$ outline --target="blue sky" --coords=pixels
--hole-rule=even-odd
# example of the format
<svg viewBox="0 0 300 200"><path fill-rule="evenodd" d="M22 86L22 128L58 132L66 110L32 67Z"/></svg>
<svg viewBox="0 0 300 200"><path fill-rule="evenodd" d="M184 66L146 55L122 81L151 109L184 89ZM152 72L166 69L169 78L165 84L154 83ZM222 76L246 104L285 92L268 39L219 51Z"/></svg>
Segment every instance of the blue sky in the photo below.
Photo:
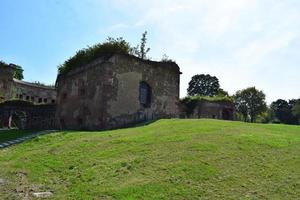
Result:
<svg viewBox="0 0 300 200"><path fill-rule="evenodd" d="M109 36L117 37L121 36L134 45L139 42L142 32L148 30L148 44L151 48L149 55L153 60L160 60L164 52L179 64L183 73L181 77L181 96L185 96L189 80L193 74L209 73L219 78L222 88L233 94L238 90L251 86L255 86L266 93L268 102L281 98L287 99L300 97L300 0L150 0L109 0L105 1L95 0L25 0L0 0L0 59L10 63L20 64L25 70L25 81L38 81L46 83L55 83L57 67L78 50L92 44L103 41Z"/></svg>

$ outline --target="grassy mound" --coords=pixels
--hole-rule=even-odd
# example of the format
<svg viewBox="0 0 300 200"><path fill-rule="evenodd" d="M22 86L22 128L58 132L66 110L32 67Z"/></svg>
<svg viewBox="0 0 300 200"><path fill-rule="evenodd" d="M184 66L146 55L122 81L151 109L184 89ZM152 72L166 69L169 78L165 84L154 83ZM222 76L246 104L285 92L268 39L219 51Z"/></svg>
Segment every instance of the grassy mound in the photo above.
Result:
<svg viewBox="0 0 300 200"><path fill-rule="evenodd" d="M5 181L0 186L0 199L18 199L27 196L31 197L31 192L38 192L49 191L53 192L52 199L297 199L300 195L300 127L295 126L251 124L236 122L209 120L160 120L147 126L103 132L61 132L50 135L39 137L31 141L0 151L0 178Z"/></svg>

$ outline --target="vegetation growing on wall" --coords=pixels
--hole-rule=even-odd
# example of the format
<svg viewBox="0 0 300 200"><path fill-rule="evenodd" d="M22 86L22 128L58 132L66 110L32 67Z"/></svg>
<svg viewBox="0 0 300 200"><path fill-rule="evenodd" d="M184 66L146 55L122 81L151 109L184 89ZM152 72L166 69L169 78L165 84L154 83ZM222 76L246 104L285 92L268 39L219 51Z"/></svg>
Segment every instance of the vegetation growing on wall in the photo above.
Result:
<svg viewBox="0 0 300 200"><path fill-rule="evenodd" d="M142 59L148 59L147 55L150 50L151 49L146 47L147 39L147 31L145 31L142 35L142 37L140 43L140 44L133 48L132 49L132 54Z"/></svg>
<svg viewBox="0 0 300 200"><path fill-rule="evenodd" d="M8 64L3 61L0 60L0 67L13 67L15 69L14 74L14 78L20 80L22 80L24 78L23 73L24 70L23 70L21 66L14 64Z"/></svg>
<svg viewBox="0 0 300 200"><path fill-rule="evenodd" d="M62 64L58 66L58 71L60 75L66 73L72 69L85 65L102 56L108 56L115 53L125 54L132 55L145 60L150 59L147 54L148 54L151 48L146 47L147 41L147 30L142 35L141 41L138 45L134 47L130 45L131 44L121 37L115 38L109 37L105 42L96 44L83 49L77 51L75 55L71 57ZM163 60L163 62L175 62L170 59L166 59L168 60Z"/></svg>
<svg viewBox="0 0 300 200"><path fill-rule="evenodd" d="M80 50L76 52L76 54L72 57L71 57L58 67L59 74L62 74L67 72L74 68L76 68L86 64L102 56L107 55L114 53L130 54L131 50L130 44L121 37L119 38L113 38L109 37L104 43L99 43L89 47Z"/></svg>

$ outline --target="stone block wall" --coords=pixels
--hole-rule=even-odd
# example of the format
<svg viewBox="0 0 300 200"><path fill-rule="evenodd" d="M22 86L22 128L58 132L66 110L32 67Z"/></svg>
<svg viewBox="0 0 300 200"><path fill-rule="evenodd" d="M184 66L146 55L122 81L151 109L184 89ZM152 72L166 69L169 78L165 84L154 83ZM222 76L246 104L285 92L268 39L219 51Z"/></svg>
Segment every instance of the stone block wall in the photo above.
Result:
<svg viewBox="0 0 300 200"><path fill-rule="evenodd" d="M178 109L179 97L179 83L180 73L178 65L174 63L168 63L148 61L142 60L133 56L117 54L100 58L89 64L73 70L63 75L58 76L57 82L58 96L57 101L58 105L56 115L59 125L64 129L85 129L94 130L109 129L123 127L140 122L154 119L165 118L178 117L179 113ZM148 85L148 90L140 87L142 83ZM141 101L148 100L147 106Z"/></svg>
<svg viewBox="0 0 300 200"><path fill-rule="evenodd" d="M8 127L8 123L10 115L12 118L12 126L20 129L41 130L51 130L59 128L56 123L55 116L56 106L55 104L49 105L51 104L45 105L35 105L31 103L24 101L19 101L13 100L15 101L7 101L0 104L0 127Z"/></svg>
<svg viewBox="0 0 300 200"><path fill-rule="evenodd" d="M15 94L13 83L13 80L14 68L10 67L0 67L0 102L11 99Z"/></svg>
<svg viewBox="0 0 300 200"><path fill-rule="evenodd" d="M187 111L186 105L181 105L181 112L180 116L183 118L194 118L192 119L203 118L217 119L228 120L234 120L234 116L235 110L233 103L224 101L225 102L216 102L204 100L199 100L196 104L192 111L189 114Z"/></svg>

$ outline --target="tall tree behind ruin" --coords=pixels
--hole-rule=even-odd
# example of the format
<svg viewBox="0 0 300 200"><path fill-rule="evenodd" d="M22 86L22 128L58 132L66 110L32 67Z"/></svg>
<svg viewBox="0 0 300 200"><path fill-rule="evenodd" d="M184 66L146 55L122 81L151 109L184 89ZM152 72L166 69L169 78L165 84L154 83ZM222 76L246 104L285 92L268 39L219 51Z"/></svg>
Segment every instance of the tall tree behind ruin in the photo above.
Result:
<svg viewBox="0 0 300 200"><path fill-rule="evenodd" d="M217 95L220 90L220 86L218 78L214 76L212 76L208 74L207 75L203 74L193 76L190 82L189 81L189 86L187 90L189 96L213 96Z"/></svg>
<svg viewBox="0 0 300 200"><path fill-rule="evenodd" d="M251 87L237 92L234 97L235 98L235 102L236 110L243 115L245 121L247 121L249 117L251 123L255 122L257 116L266 111L267 109L266 103L265 100L265 95L262 91L258 90L254 87Z"/></svg>

